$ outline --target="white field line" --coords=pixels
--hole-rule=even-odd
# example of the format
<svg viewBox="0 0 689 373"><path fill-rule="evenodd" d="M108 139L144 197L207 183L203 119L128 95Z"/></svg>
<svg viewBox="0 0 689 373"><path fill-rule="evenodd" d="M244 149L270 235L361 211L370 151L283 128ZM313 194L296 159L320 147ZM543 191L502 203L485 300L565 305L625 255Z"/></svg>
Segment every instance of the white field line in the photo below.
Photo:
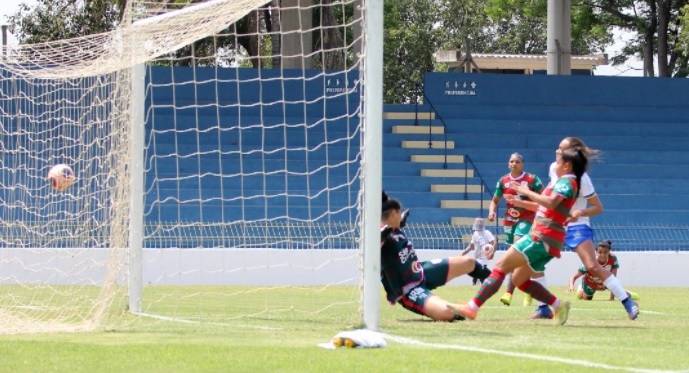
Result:
<svg viewBox="0 0 689 373"><path fill-rule="evenodd" d="M572 359L553 356L499 350L470 346L455 344L434 343L424 342L409 338L386 334L382 335L388 340L402 344L441 349L446 349L466 351L505 356L546 362L550 362L583 367L611 370L619 370L632 372L653 373L670 373L687 372L687 370L677 371L649 369L642 368L618 366L578 359Z"/></svg>
<svg viewBox="0 0 689 373"><path fill-rule="evenodd" d="M143 312L139 312L135 313L131 313L137 316L155 319L165 321L187 324L208 325L224 326L225 327L254 329L265 330L282 330L282 328L265 327L257 326L250 326L246 325L225 323L219 322L203 321L180 318L160 315L147 313Z"/></svg>
<svg viewBox="0 0 689 373"><path fill-rule="evenodd" d="M606 311L610 311L613 309L604 309L584 308L572 308L572 311L591 311L595 312ZM640 309L640 313L644 314L662 315L666 315L666 313L656 311ZM624 313L624 311L620 311L616 309L612 311Z"/></svg>
<svg viewBox="0 0 689 373"><path fill-rule="evenodd" d="M608 308L586 308L574 307L570 310L574 311L597 312L608 312L610 311L619 312L626 315L625 311L615 308L616 309ZM497 306L483 306L482 309L497 309L506 310L512 308L528 308L533 306L525 307L521 306L515 307ZM650 310L641 309L640 312L642 313L656 315L668 315L662 312ZM532 307L535 309L535 306Z"/></svg>
<svg viewBox="0 0 689 373"><path fill-rule="evenodd" d="M658 315L666 315L665 313L661 312L654 311L641 309L640 312L640 313L644 313Z"/></svg>

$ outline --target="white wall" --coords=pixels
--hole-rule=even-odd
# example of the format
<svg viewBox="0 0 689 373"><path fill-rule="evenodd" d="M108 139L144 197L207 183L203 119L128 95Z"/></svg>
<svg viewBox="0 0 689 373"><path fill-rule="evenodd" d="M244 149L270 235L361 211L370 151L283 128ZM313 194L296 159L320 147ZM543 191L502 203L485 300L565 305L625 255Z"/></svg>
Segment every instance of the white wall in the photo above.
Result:
<svg viewBox="0 0 689 373"><path fill-rule="evenodd" d="M689 274L687 270L689 266L689 252L654 251L646 252L615 252L621 265L617 275L625 286L674 286L689 287ZM547 283L553 285L567 285L570 277L582 264L574 252L563 252L561 259L552 259L548 264L546 270ZM436 257L436 253L426 251L419 254L422 259ZM457 279L456 284L468 284L471 280L465 279ZM498 252L489 267L495 262L503 252ZM449 251L443 254L447 255L453 253Z"/></svg>
<svg viewBox="0 0 689 373"><path fill-rule="evenodd" d="M306 285L313 284L332 284L359 285L358 270L359 262L356 250L274 250L256 249L252 250L236 249L146 249L143 254L144 266L144 284L244 284L265 285L288 284ZM107 254L106 250L46 249L33 250L23 249L0 249L0 283L98 284L103 275L103 264ZM676 286L689 287L689 252L617 252L621 264L620 277L626 286ZM550 261L547 269L548 283L554 285L565 285L571 275L581 264L574 253L563 253L563 258ZM421 260L456 255L458 251L418 250ZM470 283L470 279L465 276L452 282L453 285Z"/></svg>

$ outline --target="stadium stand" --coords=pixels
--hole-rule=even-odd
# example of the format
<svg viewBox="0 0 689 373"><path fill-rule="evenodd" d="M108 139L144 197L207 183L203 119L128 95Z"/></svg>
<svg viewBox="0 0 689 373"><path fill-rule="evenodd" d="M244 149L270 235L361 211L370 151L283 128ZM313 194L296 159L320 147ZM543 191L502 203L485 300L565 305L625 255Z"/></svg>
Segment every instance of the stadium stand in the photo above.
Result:
<svg viewBox="0 0 689 373"><path fill-rule="evenodd" d="M360 135L359 124L359 89L356 70L324 74L320 71L192 68L158 66L149 68L150 96L155 98L155 105L146 104L146 188L145 217L149 247L166 247L233 246L233 240L241 240L244 245L253 237L273 236L282 237L299 234L309 237L318 229L330 236L329 229L338 224L352 224L356 219L354 207L357 203ZM351 242L344 242L343 247L357 247Z"/></svg>
<svg viewBox="0 0 689 373"><path fill-rule="evenodd" d="M415 209L415 219L426 222L449 222L468 224L471 218L481 215L479 193L469 193L465 202L463 193L427 193L434 190L442 191L438 184L453 184L456 191L463 192L464 177L440 178L421 177L414 181L399 183L397 161L406 155L410 160L417 154L445 154L441 149L428 149L429 140L442 142L446 140L452 147L447 153L461 160L471 160L488 188L492 190L498 178L507 172L507 158L515 150L525 156L527 170L537 174L546 181L548 165L552 162L557 144L565 136L580 136L591 146L603 151L602 158L591 164L590 173L606 209L604 214L594 219L597 225L626 227L636 225L673 226L689 224L689 200L681 196L689 181L689 107L686 103L686 82L651 79L586 77L539 77L480 74L451 74L429 73L425 79L426 105L387 105L388 118L402 118L398 113L409 113L404 119L385 119L385 131L400 144L402 153L386 149L385 184L392 194L401 195L408 204L426 207ZM414 140L425 142L425 149L405 149L405 142ZM422 163L428 168L443 169L442 156L434 163ZM478 188L481 180L473 176L465 182ZM448 170L465 168L463 163L448 163ZM423 119L415 120L416 112L423 113ZM484 200L490 200L490 193L483 193Z"/></svg>
<svg viewBox="0 0 689 373"><path fill-rule="evenodd" d="M596 225L620 226L615 235L632 225L673 226L689 223L689 200L680 196L689 183L689 125L689 109L682 99L686 83L667 80L625 79L593 77L558 77L428 73L425 84L426 104L385 105L383 187L413 210L411 230L425 225L445 233L437 233L452 246L473 218L485 214L496 179L506 172L507 156L516 150L525 156L527 169L547 180L547 169L560 138L570 135L582 137L590 146L603 150L603 157L592 165L590 173L607 211L595 220ZM356 94L336 95L309 105L307 112L292 110L289 105L263 106L260 111L251 106L251 102L270 102L270 90L252 83L241 87L242 111L231 105L216 111L215 106L183 108L196 92L177 83L174 93L167 81L184 81L190 70L153 67L154 93L159 106L148 110L149 125L153 119L158 133L148 155L146 219L150 226L169 220L209 223L232 220L269 219L283 215L307 218L326 211L328 203L343 205L356 200L357 185L313 196L315 191L345 181L343 169L315 171L327 161L348 159L347 146L359 146L359 132L351 132L357 118L337 116L358 99ZM178 137L165 133L165 128L184 131L185 123L198 123L201 129L222 123L223 127L287 123L294 128L241 130L243 149L277 149L286 145L316 148L312 153L296 152L285 160L285 152L278 151L261 158L211 154L187 158L174 156L204 150L204 142L217 149L218 135ZM154 177L218 170L222 162L223 174L242 173L243 177L223 179L211 175L179 180L153 181ZM267 194L288 189L291 197L241 199L242 188L265 190ZM223 150L237 149L239 131L226 131L222 138ZM314 172L309 179L285 177L284 171L265 176L260 170L286 169L292 172ZM227 93L226 102L237 102L237 87L231 83L219 90ZM327 130L330 137L348 138L348 142L319 147ZM330 224L352 221L348 211L329 217ZM322 94L324 82L314 80L313 86L306 87L315 98ZM417 236L432 240L434 233L428 228ZM303 87L295 87L297 96L304 97ZM310 189L312 198L297 197ZM639 232L630 229L620 239ZM169 107L160 99L169 98ZM303 123L311 126L306 134Z"/></svg>

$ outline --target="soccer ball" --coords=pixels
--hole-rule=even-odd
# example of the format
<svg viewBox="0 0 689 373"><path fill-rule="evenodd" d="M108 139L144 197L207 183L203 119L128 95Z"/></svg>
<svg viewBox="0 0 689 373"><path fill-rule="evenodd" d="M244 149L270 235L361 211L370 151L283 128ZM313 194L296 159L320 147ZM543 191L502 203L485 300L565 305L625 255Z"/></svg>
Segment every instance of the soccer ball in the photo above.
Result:
<svg viewBox="0 0 689 373"><path fill-rule="evenodd" d="M483 252L487 259L491 260L492 259L493 259L495 253L495 249L493 245L489 244L485 244L482 248Z"/></svg>
<svg viewBox="0 0 689 373"><path fill-rule="evenodd" d="M58 164L51 168L48 174L48 179L50 182L52 188L58 191L63 191L70 187L76 180L75 174L71 167L65 164Z"/></svg>

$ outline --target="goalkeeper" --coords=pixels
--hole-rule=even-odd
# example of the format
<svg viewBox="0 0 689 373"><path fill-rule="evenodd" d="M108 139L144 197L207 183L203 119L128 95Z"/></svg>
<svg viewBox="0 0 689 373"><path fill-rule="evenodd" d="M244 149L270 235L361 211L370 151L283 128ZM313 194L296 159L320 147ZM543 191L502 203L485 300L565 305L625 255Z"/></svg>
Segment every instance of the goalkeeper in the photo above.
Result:
<svg viewBox="0 0 689 373"><path fill-rule="evenodd" d="M456 311L457 305L450 303L431 293L432 290L463 274L468 274L481 282L491 273L472 258L465 256L458 256L427 261L419 261L412 244L401 229L406 221L408 211L402 212L400 202L389 198L383 193L381 236L381 280L387 295L387 300L392 304L399 303L405 308L418 314L424 315L436 321L446 321L463 320L462 316Z"/></svg>

